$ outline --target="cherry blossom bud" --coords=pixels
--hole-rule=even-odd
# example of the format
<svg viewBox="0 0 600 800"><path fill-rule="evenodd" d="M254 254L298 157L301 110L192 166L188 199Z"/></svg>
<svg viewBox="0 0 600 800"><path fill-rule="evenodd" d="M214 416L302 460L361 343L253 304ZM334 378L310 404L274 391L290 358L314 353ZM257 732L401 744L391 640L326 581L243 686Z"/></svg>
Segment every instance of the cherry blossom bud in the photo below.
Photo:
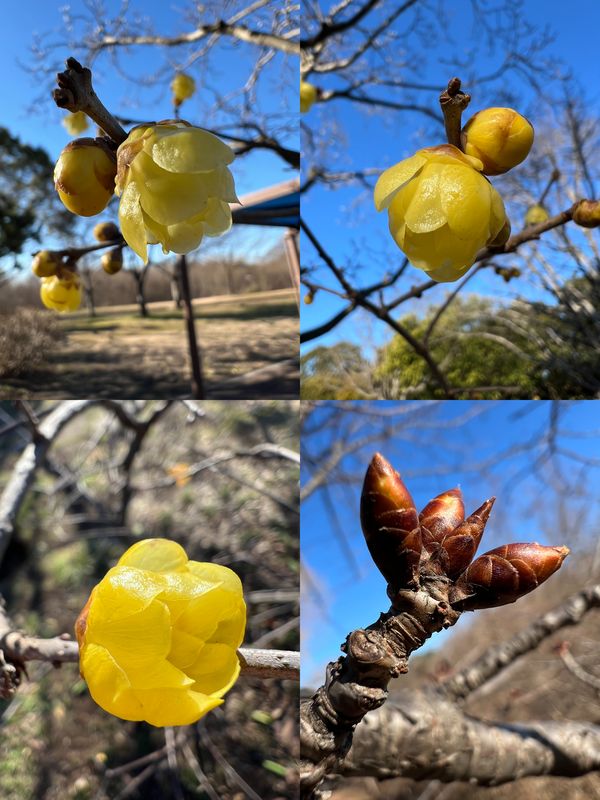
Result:
<svg viewBox="0 0 600 800"><path fill-rule="evenodd" d="M447 576L453 579L462 572L471 562L476 552L480 542L495 499L491 498L485 502L465 520L441 539L441 562Z"/></svg>
<svg viewBox="0 0 600 800"><path fill-rule="evenodd" d="M464 520L464 504L462 498L462 492L458 487L442 493L431 500L420 513L419 517L424 545L432 539L439 542L458 525Z"/></svg>
<svg viewBox="0 0 600 800"><path fill-rule="evenodd" d="M418 583L418 569L422 547L422 541L418 517L414 502L400 476L383 456L378 453L373 458L366 473L361 498L361 526L371 555L377 567L391 586L395 588L417 587Z"/></svg>

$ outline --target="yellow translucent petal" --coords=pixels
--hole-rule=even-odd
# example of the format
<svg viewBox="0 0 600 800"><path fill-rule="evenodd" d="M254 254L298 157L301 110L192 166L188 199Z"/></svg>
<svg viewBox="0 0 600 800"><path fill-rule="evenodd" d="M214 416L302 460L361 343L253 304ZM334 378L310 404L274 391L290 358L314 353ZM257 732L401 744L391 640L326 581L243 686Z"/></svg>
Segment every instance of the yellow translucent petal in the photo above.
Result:
<svg viewBox="0 0 600 800"><path fill-rule="evenodd" d="M181 545L173 541L161 538L155 538L141 540L130 547L120 558L117 566L126 566L158 572L166 572L179 571L184 570L188 562L187 554Z"/></svg>
<svg viewBox="0 0 600 800"><path fill-rule="evenodd" d="M460 238L465 240L482 239L487 240L489 227L491 199L489 185L485 179L475 170L458 165L444 165L440 181L440 194L442 207L447 218L448 224L453 233Z"/></svg>
<svg viewBox="0 0 600 800"><path fill-rule="evenodd" d="M97 592L89 611L84 641L101 645L107 648L121 666L125 668L125 663L137 666L163 659L167 656L171 643L171 623L169 611L165 604L153 599L146 608L131 615L114 617L110 615L111 610L106 601Z"/></svg>
<svg viewBox="0 0 600 800"><path fill-rule="evenodd" d="M181 630L176 626L172 628L171 647L168 656L168 660L177 667L187 673L186 668L196 661L205 643L201 640L194 636Z"/></svg>
<svg viewBox="0 0 600 800"><path fill-rule="evenodd" d="M223 644L206 644L202 650L197 660L186 669L186 673L196 681L193 687L194 691L221 696L231 687L238 677L240 669L239 660L235 649Z"/></svg>
<svg viewBox="0 0 600 800"><path fill-rule="evenodd" d="M123 236L129 245L140 257L145 265L148 261L146 232L140 202L140 194L135 184L130 181L126 186L121 197L119 207L119 225Z"/></svg>
<svg viewBox="0 0 600 800"><path fill-rule="evenodd" d="M194 598L202 596L210 592L218 590L220 584L212 582L199 580L185 568L186 572L177 572L164 575L164 587L158 598L167 605L170 611L172 621L176 622Z"/></svg>
<svg viewBox="0 0 600 800"><path fill-rule="evenodd" d="M105 648L95 644L87 644L82 649L80 655L80 670L87 683L91 696L98 705L106 711L125 720L138 721L145 719L142 705L133 691L126 675Z"/></svg>
<svg viewBox="0 0 600 800"><path fill-rule="evenodd" d="M169 251L182 254L188 253L198 247L202 240L204 235L204 226L202 221L193 223L186 221L167 226L167 239L164 243Z"/></svg>
<svg viewBox="0 0 600 800"><path fill-rule="evenodd" d="M144 168L146 155L142 153L134 161L134 176L140 191L140 202L143 210L161 225L172 225L186 220L204 210L209 196L201 175L192 175L169 173L163 169L157 172L158 168L149 160L152 167Z"/></svg>
<svg viewBox="0 0 600 800"><path fill-rule="evenodd" d="M446 216L442 208L440 196L440 189L441 177L444 167L439 165L427 164L413 182L416 187L413 196L404 213L404 220L407 228L417 233L432 231L446 224Z"/></svg>
<svg viewBox="0 0 600 800"><path fill-rule="evenodd" d="M159 727L166 726L187 725L197 721L209 711L222 704L223 701L216 697L209 697L188 689L156 689L152 690L136 690L135 695L142 705L145 720L150 724Z"/></svg>
<svg viewBox="0 0 600 800"><path fill-rule="evenodd" d="M232 150L216 136L198 128L186 128L171 132L167 135L161 135L159 126L156 137L148 139L144 146L145 150L159 166L170 172L179 173L195 173L213 170L220 165L229 164L233 161L235 156Z"/></svg>
<svg viewBox="0 0 600 800"><path fill-rule="evenodd" d="M219 623L216 629L209 638L210 643L225 643L237 648L243 641L246 623L246 611L245 604L240 604L236 609L231 617L223 620Z"/></svg>
<svg viewBox="0 0 600 800"><path fill-rule="evenodd" d="M489 230L491 238L494 238L500 231L504 225L506 220L506 214L504 204L501 196L494 187L490 183L491 212Z"/></svg>
<svg viewBox="0 0 600 800"><path fill-rule="evenodd" d="M473 262L480 245L458 237L446 226L431 233L415 234L407 229L404 239L404 252L412 263L419 268L429 272L436 271L437 275L446 275L445 280L456 280Z"/></svg>
<svg viewBox="0 0 600 800"><path fill-rule="evenodd" d="M232 225L232 216L230 207L228 203L211 197L208 202L208 206L203 215L203 224L205 236L216 236L221 235L229 230Z"/></svg>
<svg viewBox="0 0 600 800"><path fill-rule="evenodd" d="M378 179L374 191L374 200L375 206L378 211L388 207L399 189L416 174L427 161L422 155L416 154L402 161L384 171Z"/></svg>
<svg viewBox="0 0 600 800"><path fill-rule="evenodd" d="M398 241L399 232L405 228L405 214L417 190L418 179L410 181L402 187L400 191L396 194L391 203L388 210L389 228L393 237Z"/></svg>
<svg viewBox="0 0 600 800"><path fill-rule="evenodd" d="M188 563L188 569L198 578L207 583L219 583L223 589L229 591L237 598L241 598L243 594L243 589L241 581L238 575L232 570L222 565L205 562L198 562L191 559Z"/></svg>

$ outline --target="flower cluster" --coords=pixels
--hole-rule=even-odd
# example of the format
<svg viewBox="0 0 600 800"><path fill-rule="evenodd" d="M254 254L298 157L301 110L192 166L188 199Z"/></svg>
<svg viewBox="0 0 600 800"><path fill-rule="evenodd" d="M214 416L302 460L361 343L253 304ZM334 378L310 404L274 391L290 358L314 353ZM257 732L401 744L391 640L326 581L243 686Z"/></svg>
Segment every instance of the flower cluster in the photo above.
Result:
<svg viewBox="0 0 600 800"><path fill-rule="evenodd" d="M480 249L486 246L503 246L510 234L510 227L500 195L485 176L504 173L524 160L532 147L534 133L531 124L513 109L491 108L475 114L464 126L461 137L462 150L450 144L425 148L383 172L376 183L374 200L377 211L387 209L392 237L411 262L438 282L452 282L462 277L473 264Z"/></svg>
<svg viewBox="0 0 600 800"><path fill-rule="evenodd" d="M412 498L400 476L383 456L375 454L365 476L361 500L361 525L372 558L388 583L391 598L403 590L416 590L425 581L442 577L445 585L450 581L448 600L456 611L473 610L498 606L513 602L534 589L559 569L569 551L566 547L543 546L536 543L515 543L496 548L474 559L495 499L488 499L466 519L460 488L446 491L431 500L419 514Z"/></svg>
<svg viewBox="0 0 600 800"><path fill-rule="evenodd" d="M96 703L108 712L125 720L146 721L155 726L188 725L223 703L223 697L236 681L241 669L237 652L244 636L246 613L241 582L236 574L225 566L189 560L183 548L175 542L164 539L147 539L133 544L93 590L76 623L75 629L80 649L80 670Z"/></svg>
<svg viewBox="0 0 600 800"><path fill-rule="evenodd" d="M74 269L74 265L60 253L43 249L35 254L32 263L32 270L35 276L41 279L40 296L42 302L45 307L62 313L77 310L81 302L81 287L79 278Z"/></svg>

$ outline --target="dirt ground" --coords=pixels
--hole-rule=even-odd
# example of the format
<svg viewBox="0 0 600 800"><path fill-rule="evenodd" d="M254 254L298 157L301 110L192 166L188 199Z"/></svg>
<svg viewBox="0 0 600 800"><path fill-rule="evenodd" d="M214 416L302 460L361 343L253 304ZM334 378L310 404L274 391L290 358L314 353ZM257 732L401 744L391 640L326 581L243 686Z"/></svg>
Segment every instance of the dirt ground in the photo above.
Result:
<svg viewBox="0 0 600 800"><path fill-rule="evenodd" d="M0 391L4 397L78 398L82 397L169 398L190 396L189 367L183 318L171 303L155 303L148 306L150 317L140 318L135 306L99 309L96 318L90 318L82 312L68 316L62 322L66 335L45 366L18 378L2 381ZM196 329L201 352L207 395L211 397L244 398L298 397L299 388L298 351L298 314L293 292L285 289L243 296L206 298L195 301ZM242 384L227 381L252 372Z"/></svg>

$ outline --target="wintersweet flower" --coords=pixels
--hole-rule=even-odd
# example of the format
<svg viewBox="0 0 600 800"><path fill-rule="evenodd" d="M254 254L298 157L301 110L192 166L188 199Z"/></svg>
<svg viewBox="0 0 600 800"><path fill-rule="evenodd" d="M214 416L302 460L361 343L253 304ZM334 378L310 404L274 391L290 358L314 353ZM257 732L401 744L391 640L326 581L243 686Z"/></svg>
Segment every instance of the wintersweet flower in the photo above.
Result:
<svg viewBox="0 0 600 800"><path fill-rule="evenodd" d="M173 101L175 106L179 106L187 99L191 98L195 92L196 88L195 80L189 75L182 73L178 73L171 83L171 89L173 93Z"/></svg>
<svg viewBox="0 0 600 800"><path fill-rule="evenodd" d="M317 90L315 86L305 81L301 81L300 86L300 110L302 114L308 112L317 99Z"/></svg>
<svg viewBox="0 0 600 800"><path fill-rule="evenodd" d="M488 175L497 175L505 173L523 161L529 153L534 139L534 128L528 120L513 109L493 107L477 112L465 125L462 132L462 145L466 154L478 158L483 164L483 172Z"/></svg>
<svg viewBox="0 0 600 800"><path fill-rule="evenodd" d="M147 244L161 242L164 252L186 253L198 247L204 236L218 236L230 229L231 223L230 202L237 202L233 177L227 166L234 160L234 152L213 134L182 121L166 121L133 129L117 151L118 169L115 193L120 196L119 219L122 235L133 250L147 263Z"/></svg>
<svg viewBox="0 0 600 800"><path fill-rule="evenodd" d="M62 123L69 135L75 136L85 132L88 128L88 122L86 114L81 111L69 114L62 119Z"/></svg>
<svg viewBox="0 0 600 800"><path fill-rule="evenodd" d="M99 242L111 242L120 238L120 232L118 227L115 223L108 221L98 223L94 226L93 233L94 238Z"/></svg>
<svg viewBox="0 0 600 800"><path fill-rule="evenodd" d="M439 282L455 281L463 275L474 262L477 252L496 238L505 225L506 217L503 202L498 192L480 172L482 166L480 161L463 153L453 145L446 144L419 150L416 154L388 169L379 177L374 192L376 210L388 209L390 232L400 248L414 265L428 273L430 277Z"/></svg>
<svg viewBox="0 0 600 800"><path fill-rule="evenodd" d="M525 216L525 224L529 226L538 224L546 221L549 219L549 215L546 209L541 204L536 204L529 207Z"/></svg>
<svg viewBox="0 0 600 800"><path fill-rule="evenodd" d="M73 213L82 216L94 216L104 209L113 195L117 166L115 154L104 139L81 138L73 141L64 148L56 164L54 172L55 187L63 204Z"/></svg>
<svg viewBox="0 0 600 800"><path fill-rule="evenodd" d="M61 262L60 256L54 252L46 250L42 250L35 254L32 263L32 270L35 275L40 278L49 277L56 274Z"/></svg>
<svg viewBox="0 0 600 800"><path fill-rule="evenodd" d="M77 310L81 303L81 298L82 294L79 277L74 273L64 269L59 274L42 278L40 292L41 301L45 307L63 313Z"/></svg>
<svg viewBox="0 0 600 800"><path fill-rule="evenodd" d="M123 265L123 256L121 247L115 247L101 255L101 266L106 273L111 275L115 274L121 270Z"/></svg>
<svg viewBox="0 0 600 800"><path fill-rule="evenodd" d="M235 682L240 672L237 650L243 639L246 615L241 582L236 574L225 566L188 560L185 550L177 543L164 539L147 539L133 544L93 590L76 623L75 629L80 649L80 670L96 703L111 714L126 720L145 721L156 726L186 725L194 722L223 702L222 698Z"/></svg>

